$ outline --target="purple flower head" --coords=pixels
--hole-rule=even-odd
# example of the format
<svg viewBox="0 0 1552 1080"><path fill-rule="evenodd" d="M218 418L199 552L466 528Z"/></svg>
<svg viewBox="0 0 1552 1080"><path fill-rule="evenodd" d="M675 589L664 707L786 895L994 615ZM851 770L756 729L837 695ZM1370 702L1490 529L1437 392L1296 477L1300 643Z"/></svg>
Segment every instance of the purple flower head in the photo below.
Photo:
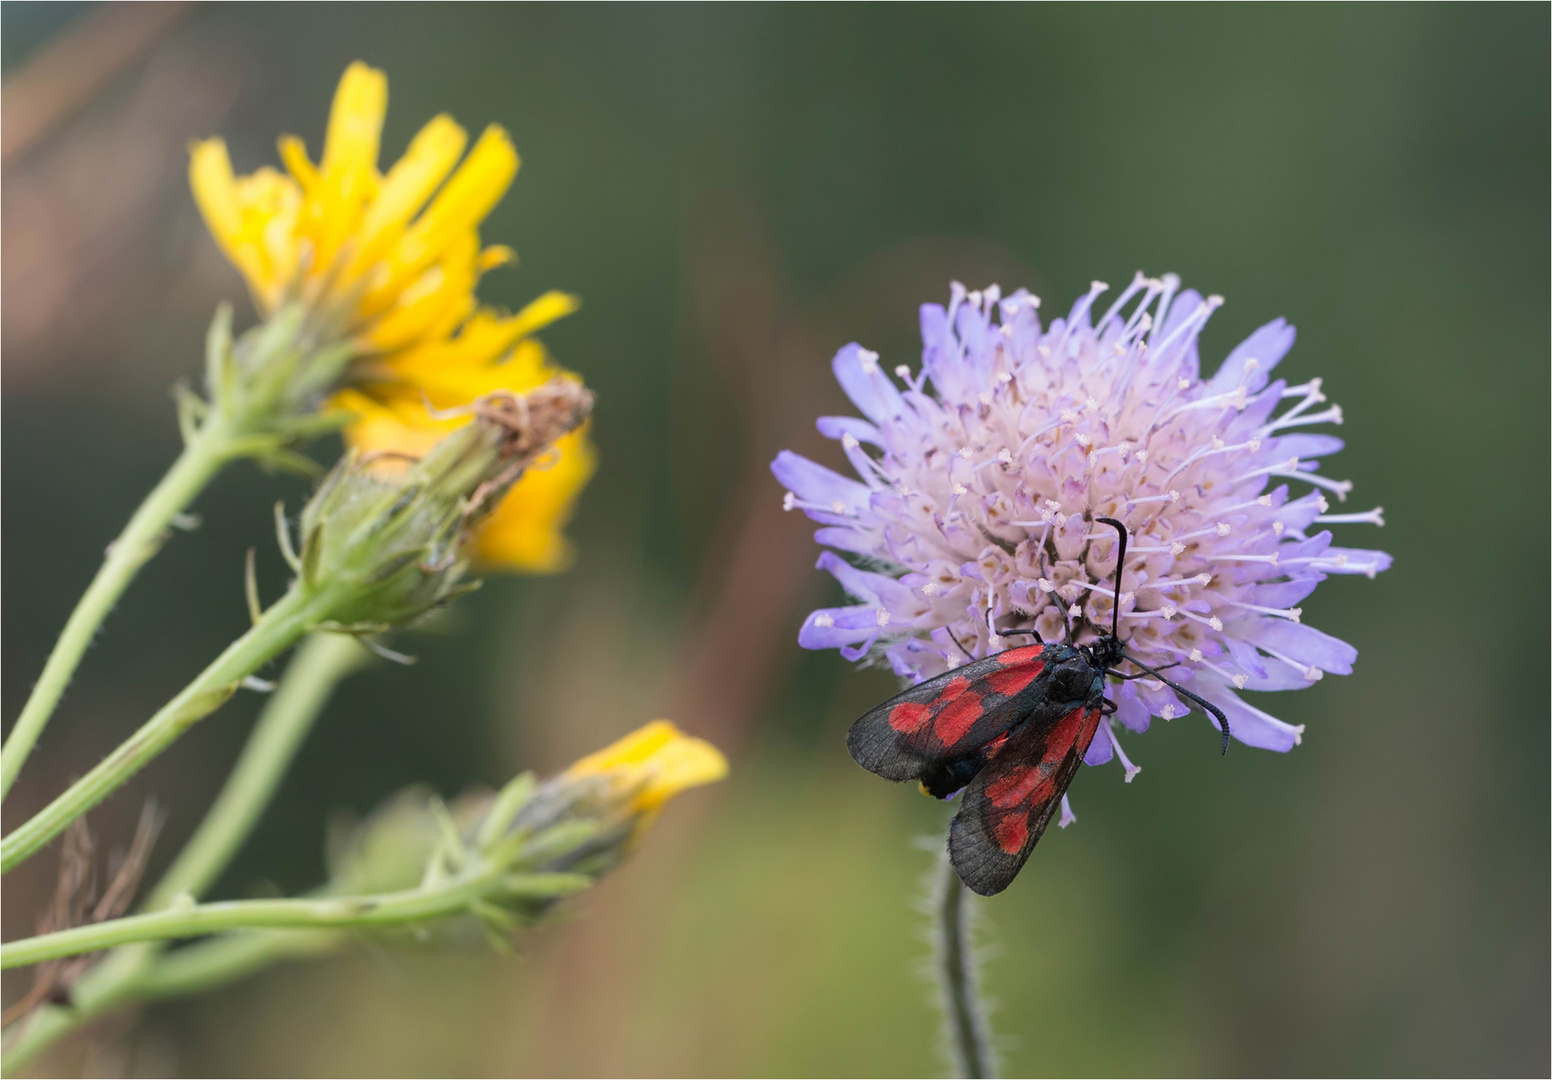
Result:
<svg viewBox="0 0 1552 1080"><path fill-rule="evenodd" d="M1003 299L997 286L970 293L956 283L947 309L930 303L921 308L922 366L885 372L877 355L853 343L836 354L833 371L863 417L822 417L819 430L840 442L856 476L850 478L786 451L771 466L787 490L786 505L819 521L820 567L835 575L855 604L812 612L798 636L806 648L837 648L850 661L882 656L903 679L916 683L967 661L994 653L1028 640L1006 636L1012 629L1034 629L1046 641L1091 642L1111 625L1116 534L1094 520L1105 515L1125 522L1132 536L1120 596L1122 638L1138 657L1223 708L1236 740L1286 752L1303 732L1241 699L1238 691L1292 690L1352 669L1356 649L1301 622L1299 604L1329 573L1375 575L1391 564L1385 552L1333 546L1328 524L1382 523L1381 512L1330 514L1332 500L1344 502L1352 484L1322 476L1319 460L1343 448L1341 440L1312 428L1342 422L1341 409L1326 403L1319 379L1294 387L1271 375L1295 338L1282 318L1263 326L1232 351L1210 380L1200 376L1196 338L1222 299L1181 290L1174 274L1151 280L1140 274L1096 320L1091 308L1107 287L1097 281L1066 317L1042 325L1039 299L1022 290ZM1154 715L1171 720L1189 709L1156 679L1114 684L1117 724L1142 733ZM1091 765L1119 759L1130 780L1137 770L1121 751L1114 723L1103 726L1085 758Z"/></svg>

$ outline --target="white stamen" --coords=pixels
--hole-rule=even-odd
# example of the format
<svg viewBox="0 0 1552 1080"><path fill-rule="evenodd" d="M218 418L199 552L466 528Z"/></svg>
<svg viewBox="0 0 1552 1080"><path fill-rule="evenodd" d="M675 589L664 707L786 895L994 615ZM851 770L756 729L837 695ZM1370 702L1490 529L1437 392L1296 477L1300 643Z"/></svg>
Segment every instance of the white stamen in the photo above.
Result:
<svg viewBox="0 0 1552 1080"><path fill-rule="evenodd" d="M1114 732L1113 724L1106 724L1105 728L1110 739L1115 756L1125 769L1125 782L1130 783L1142 770L1127 758Z"/></svg>
<svg viewBox="0 0 1552 1080"><path fill-rule="evenodd" d="M856 450L860 445L859 440L849 432L845 432L842 437L842 444L845 449L850 450Z"/></svg>
<svg viewBox="0 0 1552 1080"><path fill-rule="evenodd" d="M909 381L910 371L908 365L902 364L895 367L894 372L899 378L905 381Z"/></svg>
<svg viewBox="0 0 1552 1080"><path fill-rule="evenodd" d="M784 495L783 502L783 511L791 511L796 506L796 497L792 492L788 492Z"/></svg>
<svg viewBox="0 0 1552 1080"><path fill-rule="evenodd" d="M1257 646L1263 651L1293 668L1302 668L1304 678L1311 681L1318 681L1324 677L1325 672L1317 667L1295 659L1274 649L1264 646Z"/></svg>
<svg viewBox="0 0 1552 1080"><path fill-rule="evenodd" d="M883 609L879 609L876 614L876 622L878 626L883 627L889 625L891 617L888 611Z"/></svg>
<svg viewBox="0 0 1552 1080"><path fill-rule="evenodd" d="M1262 428L1263 432L1270 433L1292 427L1330 422L1340 426L1343 422L1343 414L1340 406L1334 405L1323 412L1304 415L1300 415L1303 404L1274 419Z"/></svg>
<svg viewBox="0 0 1552 1080"><path fill-rule="evenodd" d="M868 350L860 349L858 355L859 361L865 373L872 374L879 371L879 353Z"/></svg>
<svg viewBox="0 0 1552 1080"><path fill-rule="evenodd" d="M829 613L819 613L814 616L812 622L814 626L824 628L829 628L834 626L834 619Z"/></svg>
<svg viewBox="0 0 1552 1080"><path fill-rule="evenodd" d="M1301 614L1301 609L1297 608L1277 609L1235 600L1227 600L1226 603L1247 610L1263 614L1287 618L1297 623Z"/></svg>
<svg viewBox="0 0 1552 1080"><path fill-rule="evenodd" d="M1297 386L1284 388L1280 397L1284 398L1300 396L1313 397L1320 401L1326 400L1320 392L1323 379L1315 378L1308 383Z"/></svg>
<svg viewBox="0 0 1552 1080"><path fill-rule="evenodd" d="M1327 524L1344 523L1365 523L1384 526L1383 507L1377 507L1365 513L1327 515L1323 514L1314 518L1314 522Z"/></svg>
<svg viewBox="0 0 1552 1080"><path fill-rule="evenodd" d="M1179 613L1192 620L1209 626L1212 630L1221 632L1223 628L1223 623L1217 616L1203 617L1193 612L1187 610L1183 610Z"/></svg>
<svg viewBox="0 0 1552 1080"><path fill-rule="evenodd" d="M1203 573L1194 576L1171 579L1162 579L1139 586L1138 591L1157 590L1172 588L1180 585L1201 584L1208 584L1212 578L1210 574Z"/></svg>
<svg viewBox="0 0 1552 1080"><path fill-rule="evenodd" d="M1243 474L1233 479L1230 484L1237 484L1245 480L1264 475L1288 475L1306 478L1306 474L1300 473L1298 469L1300 459L1296 456L1284 462L1262 467Z"/></svg>

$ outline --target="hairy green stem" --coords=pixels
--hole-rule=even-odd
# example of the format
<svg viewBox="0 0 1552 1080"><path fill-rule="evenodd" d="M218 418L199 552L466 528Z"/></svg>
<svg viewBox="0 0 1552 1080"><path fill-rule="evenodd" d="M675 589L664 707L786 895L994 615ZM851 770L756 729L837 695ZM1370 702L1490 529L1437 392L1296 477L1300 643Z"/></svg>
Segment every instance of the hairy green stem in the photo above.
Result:
<svg viewBox="0 0 1552 1080"><path fill-rule="evenodd" d="M7 871L39 850L75 820L107 797L192 726L224 703L244 679L296 642L315 623L326 616L335 600L329 591L295 587L266 611L258 621L122 745L36 815L0 841L0 874Z"/></svg>
<svg viewBox="0 0 1552 1080"><path fill-rule="evenodd" d="M8 793L100 626L142 566L158 551L178 515L185 509L233 455L235 437L229 424L217 416L198 430L169 471L140 505L121 534L109 547L103 563L70 616L12 730L0 750L0 799Z"/></svg>
<svg viewBox="0 0 1552 1080"><path fill-rule="evenodd" d="M180 907L71 928L0 945L0 969L8 969L138 942L176 939L234 930L363 928L425 921L460 913L498 888L503 897L547 898L576 891L578 883L589 880L570 873L513 874L498 861L473 874L451 878L443 883L395 892L363 896L232 901Z"/></svg>
<svg viewBox="0 0 1552 1080"><path fill-rule="evenodd" d="M93 969L71 989L69 1006L46 1005L6 1034L0 1062L0 1074L11 1075L72 1030L132 1001L147 1001L193 994L238 979L275 962L324 954L337 948L343 939L343 932L331 930L264 930L221 935L156 957L137 969L133 983L97 977L104 965Z"/></svg>
<svg viewBox="0 0 1552 1080"><path fill-rule="evenodd" d="M318 632L298 648L278 686L266 704L241 755L222 790L191 839L147 899L144 907L154 910L168 906L179 893L201 897L217 879L263 813L301 745L339 681L363 663L369 654L353 637Z"/></svg>
<svg viewBox="0 0 1552 1080"><path fill-rule="evenodd" d="M331 953L345 941L344 932L333 930L262 930L225 934L162 954L136 982L134 989L136 1000L154 1000L191 995L234 981L283 959L298 959Z"/></svg>
<svg viewBox="0 0 1552 1080"><path fill-rule="evenodd" d="M165 908L181 893L201 897L217 879L252 831L336 685L367 658L367 652L351 637L322 633L312 635L297 651L259 717L238 762L199 828L143 905L150 910ZM126 1003L189 994L241 977L283 958L324 953L337 947L342 935L331 931L255 931L221 936L159 956L160 942L121 947L87 973L73 989L70 1010L46 1005L16 1038L9 1038L0 1067L7 1070L18 1066L79 1025Z"/></svg>
<svg viewBox="0 0 1552 1080"><path fill-rule="evenodd" d="M979 995L978 975L969 925L969 898L946 853L941 860L935 902L937 925L935 937L937 946L936 968L953 1062L960 1075L969 1078L995 1077L995 1063L987 1020Z"/></svg>

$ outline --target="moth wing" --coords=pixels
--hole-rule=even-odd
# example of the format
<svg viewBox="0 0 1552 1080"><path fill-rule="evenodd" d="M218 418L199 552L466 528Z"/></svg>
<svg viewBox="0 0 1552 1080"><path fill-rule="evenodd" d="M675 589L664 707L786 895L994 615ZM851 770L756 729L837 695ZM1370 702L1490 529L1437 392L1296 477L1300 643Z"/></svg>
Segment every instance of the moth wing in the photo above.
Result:
<svg viewBox="0 0 1552 1080"><path fill-rule="evenodd" d="M990 896L1005 890L1024 865L1050 821L1096 734L1101 717L1099 703L1090 701L1072 708L1049 725L1031 722L1016 730L965 789L961 806L950 827L949 850L952 863L964 884L978 894Z"/></svg>
<svg viewBox="0 0 1552 1080"><path fill-rule="evenodd" d="M915 780L934 767L969 756L1011 730L1040 699L1048 651L1055 646L1034 645L1008 651L973 662L912 687L866 713L851 726L846 743L853 758L860 766L888 780Z"/></svg>

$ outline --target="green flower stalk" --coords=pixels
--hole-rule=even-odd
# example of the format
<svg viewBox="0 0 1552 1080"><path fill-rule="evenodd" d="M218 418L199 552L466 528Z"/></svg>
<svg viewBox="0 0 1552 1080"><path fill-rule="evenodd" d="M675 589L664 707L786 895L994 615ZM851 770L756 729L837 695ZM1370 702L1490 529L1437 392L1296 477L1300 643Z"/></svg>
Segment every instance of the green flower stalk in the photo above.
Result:
<svg viewBox="0 0 1552 1080"><path fill-rule="evenodd" d="M441 429L419 406L428 393L440 405L466 406L484 392L533 389L557 371L533 334L577 309L577 299L551 290L512 316L480 305L474 293L482 274L515 258L506 246L481 247L479 226L511 185L519 160L507 132L493 124L470 146L467 132L444 114L429 122L396 165L379 164L379 143L387 109L388 83L383 73L356 62L345 71L334 101L320 162L311 161L301 140L287 135L279 141L286 174L269 167L238 177L220 138L192 145L189 174L192 193L216 243L245 277L262 323L233 342L229 307L219 310L207 341L204 397L178 389L179 419L186 445L179 459L134 514L69 618L0 754L0 798L10 790L96 632L138 571L153 556L195 498L227 463L247 456L271 467L318 471L294 446L312 435L350 425L346 438L357 447L425 450ZM489 565L542 574L563 568L570 549L560 534L572 502L592 471L592 452L583 431L556 448L560 467L516 495L479 540L480 555Z"/></svg>
<svg viewBox="0 0 1552 1080"><path fill-rule="evenodd" d="M281 528L281 549L297 574L286 594L264 611L249 588L255 624L118 749L35 816L0 841L0 871L6 871L29 856L127 780L193 725L224 703L247 678L312 631L335 631L367 636L410 623L475 586L464 578L463 548L471 530L554 441L582 424L592 407L592 395L576 381L558 378L523 396L505 392L487 395L469 407L476 421L454 431L417 462L350 454L329 476L301 514L301 552L293 551L287 530Z"/></svg>
<svg viewBox="0 0 1552 1080"><path fill-rule="evenodd" d="M395 797L367 819L331 858L331 881L319 895L305 898L194 904L191 898L160 911L81 926L10 943L0 949L0 968L7 969L118 946L232 931L316 929L408 936L419 942L460 942L479 929L497 947L506 948L513 930L542 921L560 900L588 888L618 864L667 800L684 789L719 780L727 770L721 754L704 741L685 737L667 721L657 721L541 784L530 773L517 777L498 793L464 797L449 807L417 788ZM268 938L288 951L299 951L296 939ZM251 959L251 949L241 948L236 959Z"/></svg>
<svg viewBox="0 0 1552 1080"><path fill-rule="evenodd" d="M179 423L186 444L177 462L142 504L118 538L109 547L101 568L71 615L0 754L0 798L9 791L98 628L140 568L154 556L193 499L228 462L248 456L269 467L316 473L317 466L291 448L300 441L343 426L350 413L322 408L326 392L337 382L351 355L350 347L310 329L304 308L294 304L278 310L270 320L233 341L229 305L219 308L206 341L206 398L181 385L177 390Z"/></svg>
<svg viewBox="0 0 1552 1080"><path fill-rule="evenodd" d="M938 861L928 902L932 920L930 936L933 946L933 965L944 1023L944 1041L954 1076L970 1078L985 1078L997 1076L997 1059L980 990L980 969L974 941L974 905L979 899L963 886L945 852Z"/></svg>

